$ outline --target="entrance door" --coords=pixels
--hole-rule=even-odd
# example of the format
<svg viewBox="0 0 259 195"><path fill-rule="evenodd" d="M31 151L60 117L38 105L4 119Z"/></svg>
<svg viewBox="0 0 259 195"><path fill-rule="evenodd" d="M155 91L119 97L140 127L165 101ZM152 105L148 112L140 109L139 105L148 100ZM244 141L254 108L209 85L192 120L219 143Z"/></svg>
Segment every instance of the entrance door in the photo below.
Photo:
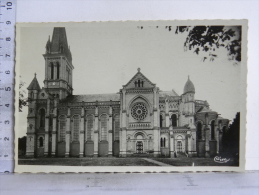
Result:
<svg viewBox="0 0 259 195"><path fill-rule="evenodd" d="M141 141L137 141L136 144L136 153L141 154L139 153L143 153L143 142Z"/></svg>
<svg viewBox="0 0 259 195"><path fill-rule="evenodd" d="M177 141L177 152L182 152L182 142L181 141Z"/></svg>

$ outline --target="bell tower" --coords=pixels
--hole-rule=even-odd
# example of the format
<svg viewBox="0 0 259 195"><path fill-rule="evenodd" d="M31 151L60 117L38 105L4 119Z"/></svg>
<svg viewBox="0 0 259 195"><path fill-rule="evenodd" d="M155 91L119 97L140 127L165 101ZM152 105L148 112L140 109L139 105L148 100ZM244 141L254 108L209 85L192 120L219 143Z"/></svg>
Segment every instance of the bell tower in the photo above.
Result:
<svg viewBox="0 0 259 195"><path fill-rule="evenodd" d="M64 99L69 95L73 95L72 80L72 74L74 68L72 64L72 56L67 41L66 32L64 27L55 27L53 31L52 39L49 38L46 44L46 51L43 55L45 62L45 73L44 88L51 94L55 97L60 99Z"/></svg>

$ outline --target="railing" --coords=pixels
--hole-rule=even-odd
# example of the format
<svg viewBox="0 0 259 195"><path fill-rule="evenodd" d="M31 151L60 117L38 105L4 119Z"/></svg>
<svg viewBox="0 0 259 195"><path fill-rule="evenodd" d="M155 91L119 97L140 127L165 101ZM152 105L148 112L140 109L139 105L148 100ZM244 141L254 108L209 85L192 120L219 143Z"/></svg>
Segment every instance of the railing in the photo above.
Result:
<svg viewBox="0 0 259 195"><path fill-rule="evenodd" d="M144 129L147 128L151 128L151 123L130 123L129 126L129 128L140 128Z"/></svg>

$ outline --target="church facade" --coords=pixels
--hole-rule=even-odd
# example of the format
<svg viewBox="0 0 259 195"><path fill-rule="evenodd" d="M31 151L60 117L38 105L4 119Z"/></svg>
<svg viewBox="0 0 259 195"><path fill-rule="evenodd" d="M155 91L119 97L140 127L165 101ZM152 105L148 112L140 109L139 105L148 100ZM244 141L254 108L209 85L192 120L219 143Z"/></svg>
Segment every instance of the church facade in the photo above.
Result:
<svg viewBox="0 0 259 195"><path fill-rule="evenodd" d="M184 156L191 157L213 157L222 151L222 133L228 129L229 120L220 117L218 113L210 109L208 102L195 99L195 87L189 77L186 82L183 89L183 94L179 95L174 91L162 91L142 73L139 69L129 82L124 85L117 93L103 94L73 95L73 71L72 56L67 41L65 28L58 27L53 30L52 39L47 41L46 52L43 56L45 60L45 74L44 87L40 87L36 75L28 87L28 96L29 100L27 121L28 125L27 132L26 155L37 157L45 156L72 157L115 156L120 157L137 156L168 157L172 158Z"/></svg>

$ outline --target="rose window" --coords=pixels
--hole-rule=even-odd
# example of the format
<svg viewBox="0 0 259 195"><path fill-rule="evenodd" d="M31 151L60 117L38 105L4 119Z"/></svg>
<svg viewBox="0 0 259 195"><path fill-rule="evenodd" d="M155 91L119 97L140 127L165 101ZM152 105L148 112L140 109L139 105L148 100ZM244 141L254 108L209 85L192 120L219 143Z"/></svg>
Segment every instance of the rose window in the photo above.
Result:
<svg viewBox="0 0 259 195"><path fill-rule="evenodd" d="M134 105L131 110L131 114L134 119L139 121L145 119L147 115L148 111L147 108L144 103L138 103Z"/></svg>

